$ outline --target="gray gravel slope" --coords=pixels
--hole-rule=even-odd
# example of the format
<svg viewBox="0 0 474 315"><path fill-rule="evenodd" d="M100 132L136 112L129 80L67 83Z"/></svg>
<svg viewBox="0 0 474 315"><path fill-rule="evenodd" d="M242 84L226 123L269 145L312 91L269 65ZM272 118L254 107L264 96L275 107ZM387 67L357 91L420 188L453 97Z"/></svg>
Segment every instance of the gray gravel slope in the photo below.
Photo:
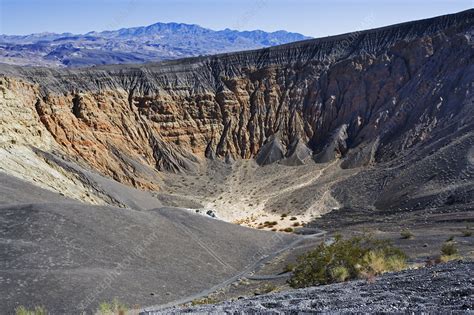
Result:
<svg viewBox="0 0 474 315"><path fill-rule="evenodd" d="M472 313L474 309L474 262L452 262L431 267L395 273L386 274L378 278L372 283L362 280L289 291L226 302L220 304L178 309L168 309L158 312L151 312L147 315L177 313L256 314L335 313L372 313L376 312L391 313L424 312L444 314L449 313Z"/></svg>
<svg viewBox="0 0 474 315"><path fill-rule="evenodd" d="M104 206L91 206L71 201L16 179L4 175L0 187L0 313L10 313L19 305L30 307L43 304L52 314L65 314L76 313L80 310L94 310L101 301L109 301L116 298L129 305L138 306L163 304L186 296L198 293L228 279L267 254L284 246L295 239L291 236L274 237L274 233L252 230L181 210L165 208L148 211L142 211Z"/></svg>

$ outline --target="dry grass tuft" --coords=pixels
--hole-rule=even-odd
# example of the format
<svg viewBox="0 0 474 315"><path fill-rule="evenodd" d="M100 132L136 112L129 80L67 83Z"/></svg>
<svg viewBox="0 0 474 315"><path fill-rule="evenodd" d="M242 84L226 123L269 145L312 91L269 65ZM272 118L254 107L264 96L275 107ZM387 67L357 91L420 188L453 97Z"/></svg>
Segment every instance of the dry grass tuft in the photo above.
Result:
<svg viewBox="0 0 474 315"><path fill-rule="evenodd" d="M412 239L414 236L412 232L408 229L405 229L400 232L400 234L402 239Z"/></svg>
<svg viewBox="0 0 474 315"><path fill-rule="evenodd" d="M45 308L41 306L37 306L30 310L23 306L20 306L15 309L15 314L18 315L46 315L47 313L46 309Z"/></svg>

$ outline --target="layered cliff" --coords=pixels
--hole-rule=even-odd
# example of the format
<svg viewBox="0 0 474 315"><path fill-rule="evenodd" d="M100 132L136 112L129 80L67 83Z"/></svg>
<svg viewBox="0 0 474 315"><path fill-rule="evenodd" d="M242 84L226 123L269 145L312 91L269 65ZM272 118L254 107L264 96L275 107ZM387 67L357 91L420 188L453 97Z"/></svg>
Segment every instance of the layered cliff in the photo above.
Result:
<svg viewBox="0 0 474 315"><path fill-rule="evenodd" d="M193 173L202 167L206 158L230 161L255 158L260 165L278 162L287 165L301 165L312 159L324 163L343 158L342 168L351 168L392 161L409 154L413 150L455 133L472 134L474 111L472 104L474 9L460 13L372 30L301 42L259 50L135 66L107 66L70 70L1 66L2 111L15 113L8 95L16 95L22 111L28 111L35 126L32 137L21 129L22 143L35 146L46 138L51 144L42 149L63 153L79 163L127 185L144 189L161 190L160 171ZM10 116L4 118L2 136L4 143L19 145L8 126L15 120L25 122L21 116Z"/></svg>

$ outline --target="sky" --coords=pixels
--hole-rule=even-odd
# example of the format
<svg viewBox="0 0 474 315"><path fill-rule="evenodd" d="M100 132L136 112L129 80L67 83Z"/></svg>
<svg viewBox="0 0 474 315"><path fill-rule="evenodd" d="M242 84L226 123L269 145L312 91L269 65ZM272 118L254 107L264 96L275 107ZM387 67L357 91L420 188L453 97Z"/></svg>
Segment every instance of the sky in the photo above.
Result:
<svg viewBox="0 0 474 315"><path fill-rule="evenodd" d="M149 25L158 22L177 22L199 25L216 30L228 28L242 30L261 29L267 31L285 30L315 37L320 37L382 26L461 11L474 7L474 0L331 0L327 1L311 0L169 0L0 0L0 34L20 35L43 32L54 32L58 33L69 32L78 34L93 31L111 30L128 27Z"/></svg>

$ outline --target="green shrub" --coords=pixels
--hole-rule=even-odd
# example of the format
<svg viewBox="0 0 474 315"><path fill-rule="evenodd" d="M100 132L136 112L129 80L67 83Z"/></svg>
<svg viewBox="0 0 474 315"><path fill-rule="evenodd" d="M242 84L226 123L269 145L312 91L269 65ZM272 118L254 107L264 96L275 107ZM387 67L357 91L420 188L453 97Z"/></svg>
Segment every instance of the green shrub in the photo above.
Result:
<svg viewBox="0 0 474 315"><path fill-rule="evenodd" d="M123 303L122 303L117 299L113 299L112 302L106 302L104 301L99 304L99 307L97 311L96 310L96 315L121 315L126 313L128 309L128 307Z"/></svg>
<svg viewBox="0 0 474 315"><path fill-rule="evenodd" d="M20 306L15 309L15 314L18 315L28 315L29 311L23 306Z"/></svg>
<svg viewBox="0 0 474 315"><path fill-rule="evenodd" d="M31 310L30 310L23 306L20 306L15 309L15 314L18 315L46 315L47 313L46 309L44 307L40 306L33 307L35 308Z"/></svg>
<svg viewBox="0 0 474 315"><path fill-rule="evenodd" d="M458 251L454 243L447 242L443 244L441 250L442 255L444 255L449 256L458 254Z"/></svg>
<svg viewBox="0 0 474 315"><path fill-rule="evenodd" d="M349 272L347 268L343 266L336 266L330 270L331 274L331 278L335 281L333 282L342 282L346 281L349 277Z"/></svg>
<svg viewBox="0 0 474 315"><path fill-rule="evenodd" d="M288 263L284 268L284 272L287 273L285 272L290 272L294 270L295 269L295 265L291 263Z"/></svg>
<svg viewBox="0 0 474 315"><path fill-rule="evenodd" d="M409 230L407 229L403 229L405 230L402 230L400 234L402 239L412 239L413 237L413 233Z"/></svg>
<svg viewBox="0 0 474 315"><path fill-rule="evenodd" d="M401 270L406 267L406 262L407 256L400 250L392 246L389 241L380 240L376 240L369 236L355 237L345 240L340 236L336 236L334 242L330 244L321 243L316 249L304 254L298 258L298 262L288 283L293 287L297 288L318 285L348 280L370 275L377 275L385 272Z"/></svg>
<svg viewBox="0 0 474 315"><path fill-rule="evenodd" d="M460 259L461 257L458 252L458 250L453 242L446 242L442 245L441 250L440 262L447 262L453 260Z"/></svg>

